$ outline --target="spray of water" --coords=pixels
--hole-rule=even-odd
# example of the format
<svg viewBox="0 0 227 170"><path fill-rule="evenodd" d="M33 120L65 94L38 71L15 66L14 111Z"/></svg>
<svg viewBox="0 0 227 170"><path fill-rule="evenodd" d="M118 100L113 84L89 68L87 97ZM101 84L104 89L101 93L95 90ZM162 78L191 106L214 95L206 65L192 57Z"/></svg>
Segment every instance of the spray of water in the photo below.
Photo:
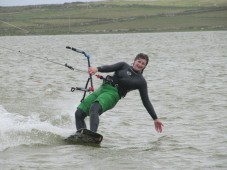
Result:
<svg viewBox="0 0 227 170"><path fill-rule="evenodd" d="M5 110L3 106L0 105L0 151L5 150L5 149L22 145L33 145L37 144L48 145L62 144L64 138L73 133L72 123L68 123L69 121L73 122L73 118L69 114L65 114L57 115L56 117L52 117L51 120L43 120L40 118L38 113L33 113L29 116L24 116L20 114L16 113L11 113ZM66 119L60 123L52 123L58 120L62 120Z"/></svg>

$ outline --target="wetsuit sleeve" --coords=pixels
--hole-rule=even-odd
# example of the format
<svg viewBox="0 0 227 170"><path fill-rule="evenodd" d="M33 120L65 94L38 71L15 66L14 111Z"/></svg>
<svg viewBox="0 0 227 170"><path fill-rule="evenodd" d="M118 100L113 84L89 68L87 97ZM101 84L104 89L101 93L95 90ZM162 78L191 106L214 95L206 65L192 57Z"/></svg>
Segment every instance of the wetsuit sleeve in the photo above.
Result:
<svg viewBox="0 0 227 170"><path fill-rule="evenodd" d="M150 101L147 90L147 85L146 81L143 85L143 87L139 88L140 95L144 106L150 115L153 119L154 120L158 119L158 118L153 107L153 106Z"/></svg>
<svg viewBox="0 0 227 170"><path fill-rule="evenodd" d="M111 65L106 65L98 67L97 67L99 72L113 72L121 69L126 65L128 65L124 62L118 62L118 63Z"/></svg>

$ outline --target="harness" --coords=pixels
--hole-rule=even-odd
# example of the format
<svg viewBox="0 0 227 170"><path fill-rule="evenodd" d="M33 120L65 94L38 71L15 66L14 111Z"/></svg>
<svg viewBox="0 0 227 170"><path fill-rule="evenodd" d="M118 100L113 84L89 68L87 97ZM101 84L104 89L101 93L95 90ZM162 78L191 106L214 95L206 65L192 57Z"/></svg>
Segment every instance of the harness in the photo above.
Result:
<svg viewBox="0 0 227 170"><path fill-rule="evenodd" d="M108 84L114 87L118 88L120 86L118 84L114 82L112 76L107 75L104 79L104 77L100 75L96 75L96 77L102 80L103 80L103 81L104 84Z"/></svg>

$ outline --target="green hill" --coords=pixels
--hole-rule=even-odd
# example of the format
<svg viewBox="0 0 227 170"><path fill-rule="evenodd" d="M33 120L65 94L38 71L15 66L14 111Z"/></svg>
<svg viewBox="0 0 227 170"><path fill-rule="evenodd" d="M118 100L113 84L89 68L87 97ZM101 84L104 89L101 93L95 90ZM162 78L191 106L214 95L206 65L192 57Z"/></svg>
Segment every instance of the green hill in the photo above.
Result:
<svg viewBox="0 0 227 170"><path fill-rule="evenodd" d="M211 0L177 0L139 1L126 1L109 0L111 1L83 3L82 2L66 3L62 5L44 5L15 7L0 7L0 36L13 35L44 35L67 34L98 33L116 33L139 32L152 32L189 31L227 30L227 0L216 0L215 3Z"/></svg>

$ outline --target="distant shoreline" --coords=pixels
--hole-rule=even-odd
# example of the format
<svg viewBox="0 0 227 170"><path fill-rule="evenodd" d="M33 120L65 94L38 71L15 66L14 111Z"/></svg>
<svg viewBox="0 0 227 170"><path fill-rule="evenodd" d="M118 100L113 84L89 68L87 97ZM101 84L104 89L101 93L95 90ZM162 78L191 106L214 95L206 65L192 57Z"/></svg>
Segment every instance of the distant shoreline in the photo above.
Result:
<svg viewBox="0 0 227 170"><path fill-rule="evenodd" d="M60 35L83 34L97 34L120 33L138 33L161 32L180 32L203 31L222 31L227 30L227 3L213 5L205 4L198 6L198 4L180 4L183 2L179 0L179 4L174 5L163 3L157 4L157 2L139 1L133 1L133 3L128 1L107 1L87 3L85 2L80 2L68 3L60 5L45 5L31 6L9 7L0 7L0 36L29 35Z"/></svg>

